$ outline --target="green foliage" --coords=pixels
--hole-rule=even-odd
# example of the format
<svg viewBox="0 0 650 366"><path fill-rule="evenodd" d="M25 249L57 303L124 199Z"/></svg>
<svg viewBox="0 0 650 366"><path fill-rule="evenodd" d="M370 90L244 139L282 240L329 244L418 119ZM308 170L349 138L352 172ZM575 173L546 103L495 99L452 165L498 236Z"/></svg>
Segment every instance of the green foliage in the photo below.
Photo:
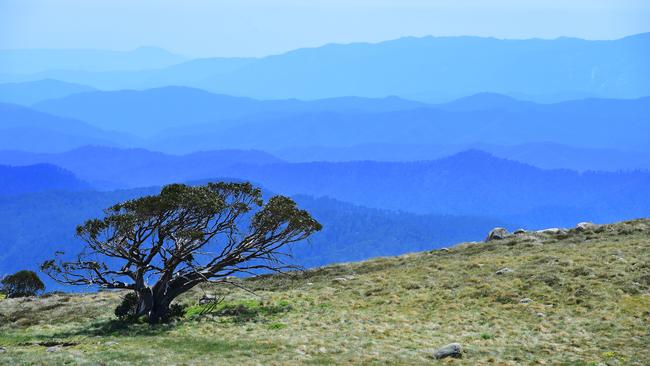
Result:
<svg viewBox="0 0 650 366"><path fill-rule="evenodd" d="M7 276L0 281L0 292L4 293L9 298L33 296L45 290L45 285L34 271L23 270L11 275Z"/></svg>
<svg viewBox="0 0 650 366"><path fill-rule="evenodd" d="M262 316L272 316L278 314L287 312L292 310L292 306L286 301L279 301L273 304L268 304L255 300L245 300L247 301L228 302L224 302L210 308L211 304L197 305L188 308L185 313L185 316L190 319L195 318L201 315L208 314L220 317L225 317L236 323L241 323L258 320Z"/></svg>
<svg viewBox="0 0 650 366"><path fill-rule="evenodd" d="M134 322L137 318L138 297L135 293L131 292L125 295L122 299L121 303L115 308L114 313L117 318L121 321L126 322Z"/></svg>
<svg viewBox="0 0 650 366"><path fill-rule="evenodd" d="M116 204L107 209L103 219L92 219L77 227L76 235L86 243L86 249L71 262L62 258L65 253L57 252L57 258L43 262L41 270L57 281L71 285L92 285L110 289L125 289L134 291L139 295L137 299L126 297L116 311L118 318L125 320L145 315L151 323L168 320L170 312L167 306L178 296L201 283L235 274L262 270L275 271L291 268L282 261L282 246L305 239L323 227L307 211L299 209L292 199L281 196L272 197L265 205L260 189L249 183L234 183L221 182L198 186L174 184L165 186L158 195L150 195ZM150 286L143 278L157 278Z"/></svg>

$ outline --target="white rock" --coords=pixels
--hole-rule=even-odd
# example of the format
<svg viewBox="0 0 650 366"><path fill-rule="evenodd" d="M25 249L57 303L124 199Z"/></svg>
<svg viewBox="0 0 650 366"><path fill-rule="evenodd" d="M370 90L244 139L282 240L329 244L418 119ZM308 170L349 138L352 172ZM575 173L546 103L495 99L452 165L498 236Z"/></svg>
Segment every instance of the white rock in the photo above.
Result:
<svg viewBox="0 0 650 366"><path fill-rule="evenodd" d="M514 272L515 271L509 268L505 267L495 272L496 275L503 275L505 274Z"/></svg>

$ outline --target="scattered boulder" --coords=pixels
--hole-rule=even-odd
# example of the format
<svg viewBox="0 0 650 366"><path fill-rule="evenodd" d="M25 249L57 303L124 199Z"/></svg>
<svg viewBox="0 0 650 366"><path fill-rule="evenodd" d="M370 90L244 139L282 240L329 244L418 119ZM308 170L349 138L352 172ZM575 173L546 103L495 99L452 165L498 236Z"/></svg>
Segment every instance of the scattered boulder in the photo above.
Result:
<svg viewBox="0 0 650 366"><path fill-rule="evenodd" d="M493 229L489 232L487 237L485 241L488 242L496 240L501 240L505 238L509 235L507 229L500 227L498 227Z"/></svg>
<svg viewBox="0 0 650 366"><path fill-rule="evenodd" d="M535 314L537 315L535 316L540 317L545 317L545 313L541 312L539 312Z"/></svg>
<svg viewBox="0 0 650 366"><path fill-rule="evenodd" d="M462 346L458 343L452 343L442 347L435 351L434 356L435 359L442 359L450 357L453 358L462 358Z"/></svg>
<svg viewBox="0 0 650 366"><path fill-rule="evenodd" d="M105 342L104 345L110 347L118 345L120 343L113 341L107 341L109 342Z"/></svg>
<svg viewBox="0 0 650 366"><path fill-rule="evenodd" d="M533 302L533 300L529 298L524 298L520 300L520 304L529 304Z"/></svg>
<svg viewBox="0 0 650 366"><path fill-rule="evenodd" d="M205 294L204 294L199 301L199 304L202 305L208 304L213 302L217 300L216 296Z"/></svg>
<svg viewBox="0 0 650 366"><path fill-rule="evenodd" d="M565 234L567 231L565 229L557 228L547 228L549 229L538 230L537 233L546 234L558 235L559 234Z"/></svg>
<svg viewBox="0 0 650 366"><path fill-rule="evenodd" d="M495 272L496 275L502 275L514 272L515 271L510 268L506 267Z"/></svg>
<svg viewBox="0 0 650 366"><path fill-rule="evenodd" d="M599 225L589 222L581 222L576 225L576 230L579 231L585 231L597 229Z"/></svg>
<svg viewBox="0 0 650 366"><path fill-rule="evenodd" d="M444 248L440 248L439 250L445 252L449 252L450 250L449 248L443 247Z"/></svg>
<svg viewBox="0 0 650 366"><path fill-rule="evenodd" d="M346 282L355 278L355 276L351 275L347 275L342 277L337 277L333 279L333 282L338 283L342 283Z"/></svg>
<svg viewBox="0 0 650 366"><path fill-rule="evenodd" d="M6 349L2 347L0 347L0 354L3 353L7 352L6 351Z"/></svg>
<svg viewBox="0 0 650 366"><path fill-rule="evenodd" d="M518 235L522 235L527 233L527 231L523 229L520 228L520 229L515 230L513 233L513 234Z"/></svg>
<svg viewBox="0 0 650 366"><path fill-rule="evenodd" d="M46 352L51 353L60 351L62 347L59 345L55 346L47 347Z"/></svg>

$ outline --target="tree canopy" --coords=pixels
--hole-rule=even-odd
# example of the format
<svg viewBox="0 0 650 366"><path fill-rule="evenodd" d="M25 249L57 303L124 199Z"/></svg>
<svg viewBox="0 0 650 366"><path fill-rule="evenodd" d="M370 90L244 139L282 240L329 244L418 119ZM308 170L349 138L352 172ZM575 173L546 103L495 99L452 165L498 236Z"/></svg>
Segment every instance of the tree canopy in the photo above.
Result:
<svg viewBox="0 0 650 366"><path fill-rule="evenodd" d="M4 277L0 283L0 292L5 293L9 298L33 296L46 289L45 286L39 277L35 272L27 270L22 270L12 275Z"/></svg>
<svg viewBox="0 0 650 366"><path fill-rule="evenodd" d="M298 208L294 201L287 197L275 196L264 202L260 189L248 183L232 183L221 182L198 186L175 184L165 186L158 195L147 196L117 204L105 210L105 218L89 220L77 228L77 234L86 244L85 249L72 260L65 260L65 253L58 252L56 258L43 263L42 270L58 282L75 285L93 285L108 289L132 289L138 297L137 316L146 315L152 323L165 317L171 303L176 297L202 282L226 282L229 276L246 273L253 274L263 271L281 271L292 268L282 259L288 253L280 249L285 245L303 240L321 229L321 225L305 211Z"/></svg>

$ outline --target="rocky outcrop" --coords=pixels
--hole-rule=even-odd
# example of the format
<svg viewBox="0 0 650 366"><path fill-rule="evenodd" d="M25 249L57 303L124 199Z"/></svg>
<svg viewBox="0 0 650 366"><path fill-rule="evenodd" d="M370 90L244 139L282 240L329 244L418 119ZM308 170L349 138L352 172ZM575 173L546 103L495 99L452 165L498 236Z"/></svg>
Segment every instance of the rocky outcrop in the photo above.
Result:
<svg viewBox="0 0 650 366"><path fill-rule="evenodd" d="M590 222L581 222L577 224L575 229L580 232L585 231L594 230L598 228L600 226Z"/></svg>
<svg viewBox="0 0 650 366"><path fill-rule="evenodd" d="M488 242L496 240L501 240L509 236L509 233L506 228L498 227L493 229L489 232L487 237L485 241Z"/></svg>
<svg viewBox="0 0 650 366"><path fill-rule="evenodd" d="M566 234L567 232L567 230L559 228L547 228L549 229L538 230L537 233L544 234L557 235L562 234Z"/></svg>

